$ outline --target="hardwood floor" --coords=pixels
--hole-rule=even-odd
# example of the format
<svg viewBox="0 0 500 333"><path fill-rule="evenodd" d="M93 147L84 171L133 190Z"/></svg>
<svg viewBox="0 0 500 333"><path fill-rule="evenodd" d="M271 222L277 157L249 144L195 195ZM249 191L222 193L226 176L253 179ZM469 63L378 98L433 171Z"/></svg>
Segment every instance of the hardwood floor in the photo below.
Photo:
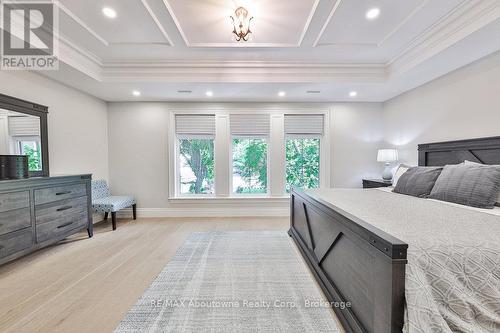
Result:
<svg viewBox="0 0 500 333"><path fill-rule="evenodd" d="M111 222L96 224L94 238L90 239L83 233L75 236L57 245L40 251L0 267L0 332L112 332L124 315L151 283L191 232L217 230L287 230L289 223L288 218L240 218L166 219L152 218L133 221L119 219L117 231L111 231Z"/></svg>

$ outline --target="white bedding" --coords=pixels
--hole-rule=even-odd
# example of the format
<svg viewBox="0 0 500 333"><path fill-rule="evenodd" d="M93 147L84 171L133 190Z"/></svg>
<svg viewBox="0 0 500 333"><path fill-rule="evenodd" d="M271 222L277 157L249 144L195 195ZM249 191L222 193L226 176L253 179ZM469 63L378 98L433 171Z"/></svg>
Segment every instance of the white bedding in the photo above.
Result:
<svg viewBox="0 0 500 333"><path fill-rule="evenodd" d="M454 206L460 208L481 212L493 215L500 216L500 207L496 207L492 209L485 209L467 206L459 204L448 202L431 199L421 199L423 200L427 200L439 202L448 205ZM378 190L391 193L398 195L398 194L392 192L394 188L394 187L390 186L392 187L375 188Z"/></svg>
<svg viewBox="0 0 500 333"><path fill-rule="evenodd" d="M311 191L322 199L409 244L405 288L406 306L404 331L410 333L449 332L500 332L500 216L497 209L489 211L432 200L416 198L378 189L325 189Z"/></svg>

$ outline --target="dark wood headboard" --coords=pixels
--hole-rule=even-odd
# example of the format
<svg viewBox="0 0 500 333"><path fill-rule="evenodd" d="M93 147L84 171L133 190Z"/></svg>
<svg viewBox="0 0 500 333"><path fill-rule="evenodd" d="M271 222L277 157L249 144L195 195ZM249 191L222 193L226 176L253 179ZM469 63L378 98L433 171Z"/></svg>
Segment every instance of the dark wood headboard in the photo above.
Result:
<svg viewBox="0 0 500 333"><path fill-rule="evenodd" d="M453 141L422 144L418 145L418 162L419 166L442 166L448 164L456 164L461 163L465 160L485 164L500 164L500 136L496 137L482 138L474 139Z"/></svg>

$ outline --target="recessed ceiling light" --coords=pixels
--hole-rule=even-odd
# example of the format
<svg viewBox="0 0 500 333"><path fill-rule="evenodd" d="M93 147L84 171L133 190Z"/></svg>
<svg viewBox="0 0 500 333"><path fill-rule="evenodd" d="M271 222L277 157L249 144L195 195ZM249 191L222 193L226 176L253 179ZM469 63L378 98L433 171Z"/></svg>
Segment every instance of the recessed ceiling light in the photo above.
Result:
<svg viewBox="0 0 500 333"><path fill-rule="evenodd" d="M211 97L213 96L213 92L211 91L207 91L206 94L206 96Z"/></svg>
<svg viewBox="0 0 500 333"><path fill-rule="evenodd" d="M117 14L115 10L109 7L104 7L102 10L103 13L106 17L111 18L116 18Z"/></svg>
<svg viewBox="0 0 500 333"><path fill-rule="evenodd" d="M286 92L282 91L281 91L277 94L281 97L284 97L286 94Z"/></svg>
<svg viewBox="0 0 500 333"><path fill-rule="evenodd" d="M349 94L350 97L356 97L358 93L355 91L351 91Z"/></svg>
<svg viewBox="0 0 500 333"><path fill-rule="evenodd" d="M366 18L369 20L373 20L379 17L380 13L380 9L378 8L373 8L366 12Z"/></svg>
<svg viewBox="0 0 500 333"><path fill-rule="evenodd" d="M141 96L141 92L136 90L135 89L132 93L133 95L137 97L140 96Z"/></svg>

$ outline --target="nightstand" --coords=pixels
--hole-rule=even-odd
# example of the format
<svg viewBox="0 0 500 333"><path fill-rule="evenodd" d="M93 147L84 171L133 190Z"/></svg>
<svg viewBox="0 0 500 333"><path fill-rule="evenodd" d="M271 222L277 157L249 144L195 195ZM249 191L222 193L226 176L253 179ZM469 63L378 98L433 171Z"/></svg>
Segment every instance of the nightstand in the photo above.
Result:
<svg viewBox="0 0 500 333"><path fill-rule="evenodd" d="M387 187L392 186L392 181L385 181L381 179L363 179L363 188L374 188Z"/></svg>

